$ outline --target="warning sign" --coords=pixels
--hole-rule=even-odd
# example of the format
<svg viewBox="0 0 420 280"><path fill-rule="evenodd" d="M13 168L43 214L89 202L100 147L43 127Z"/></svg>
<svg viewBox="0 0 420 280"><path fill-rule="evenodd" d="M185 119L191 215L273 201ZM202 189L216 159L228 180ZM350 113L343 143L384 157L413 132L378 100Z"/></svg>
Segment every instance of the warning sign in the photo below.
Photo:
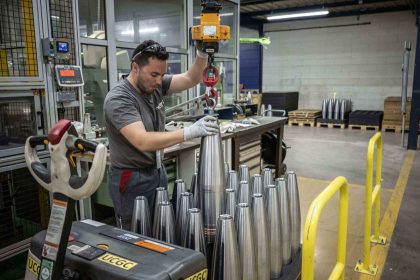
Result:
<svg viewBox="0 0 420 280"><path fill-rule="evenodd" d="M108 264L118 267L125 270L129 270L136 266L138 263L132 261L115 255L109 254L111 253L107 253L97 258L97 259Z"/></svg>

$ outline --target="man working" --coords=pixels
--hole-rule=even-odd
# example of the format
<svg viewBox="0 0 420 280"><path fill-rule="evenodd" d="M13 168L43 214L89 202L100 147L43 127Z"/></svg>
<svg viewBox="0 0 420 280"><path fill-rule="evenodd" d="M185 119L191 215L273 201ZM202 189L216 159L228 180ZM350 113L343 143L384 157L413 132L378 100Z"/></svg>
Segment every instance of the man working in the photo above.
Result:
<svg viewBox="0 0 420 280"><path fill-rule="evenodd" d="M166 74L168 54L165 48L156 42L149 40L142 43L134 50L131 61L131 70L127 78L123 80L107 94L104 103L105 122L108 136L111 165L108 172L108 187L113 203L118 225L125 229L130 229L133 206L135 197L141 195L146 196L151 210L153 211L155 196L155 188L160 187L167 188L167 178L165 169L162 164L163 149L193 138L214 134L218 132L217 120L213 117L207 116L199 120L190 127L170 132L164 132L165 120L165 111L163 96L175 92L179 92L192 87L200 82L203 71L207 64L207 55L197 49L197 56L193 64L187 72L181 74L171 75Z"/></svg>

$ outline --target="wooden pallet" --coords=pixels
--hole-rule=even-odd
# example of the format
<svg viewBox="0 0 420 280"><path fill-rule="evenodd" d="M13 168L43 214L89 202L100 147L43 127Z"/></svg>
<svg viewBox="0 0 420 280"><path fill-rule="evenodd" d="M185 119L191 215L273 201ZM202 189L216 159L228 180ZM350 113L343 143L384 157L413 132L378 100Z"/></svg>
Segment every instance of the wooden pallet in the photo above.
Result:
<svg viewBox="0 0 420 280"><path fill-rule="evenodd" d="M400 125L392 125L382 124L382 131L385 132L390 132L401 133L402 129L402 126ZM405 131L408 131L409 129L406 125Z"/></svg>
<svg viewBox="0 0 420 280"><path fill-rule="evenodd" d="M380 129L380 127L379 126L369 125L349 125L349 129L364 130L370 130L379 131Z"/></svg>
<svg viewBox="0 0 420 280"><path fill-rule="evenodd" d="M304 120L306 121L301 121L293 120L289 119L288 124L290 126L306 126L315 127L316 125L316 121L310 121Z"/></svg>
<svg viewBox="0 0 420 280"><path fill-rule="evenodd" d="M300 110L296 110L288 112L288 116L291 118L317 118L322 115L320 110L312 109L302 109Z"/></svg>
<svg viewBox="0 0 420 280"><path fill-rule="evenodd" d="M321 127L334 128L338 128L342 129L346 128L347 124L343 123L344 124L332 123L322 123L318 122L317 125L317 127Z"/></svg>

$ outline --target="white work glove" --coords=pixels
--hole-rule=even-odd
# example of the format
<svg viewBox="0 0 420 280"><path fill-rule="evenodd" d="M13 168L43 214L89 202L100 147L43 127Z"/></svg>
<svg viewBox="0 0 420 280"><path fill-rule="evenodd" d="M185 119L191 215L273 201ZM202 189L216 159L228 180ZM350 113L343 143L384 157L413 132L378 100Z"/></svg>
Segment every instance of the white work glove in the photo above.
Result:
<svg viewBox="0 0 420 280"><path fill-rule="evenodd" d="M219 127L217 123L217 118L210 116L206 116L197 121L192 125L188 127L184 128L184 141L185 141L198 137L213 135L219 132Z"/></svg>

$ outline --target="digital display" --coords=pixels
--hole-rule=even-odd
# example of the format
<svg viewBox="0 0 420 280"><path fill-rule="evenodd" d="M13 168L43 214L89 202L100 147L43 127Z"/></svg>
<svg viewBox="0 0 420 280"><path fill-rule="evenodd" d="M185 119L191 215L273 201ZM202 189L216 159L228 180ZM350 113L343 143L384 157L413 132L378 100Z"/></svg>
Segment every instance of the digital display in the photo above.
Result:
<svg viewBox="0 0 420 280"><path fill-rule="evenodd" d="M69 52L69 43L67 42L59 41L58 40L56 44L57 46L57 52L61 53L65 53Z"/></svg>
<svg viewBox="0 0 420 280"><path fill-rule="evenodd" d="M75 77L75 71L70 69L61 69L60 71L59 69L60 75L60 76L65 77Z"/></svg>

